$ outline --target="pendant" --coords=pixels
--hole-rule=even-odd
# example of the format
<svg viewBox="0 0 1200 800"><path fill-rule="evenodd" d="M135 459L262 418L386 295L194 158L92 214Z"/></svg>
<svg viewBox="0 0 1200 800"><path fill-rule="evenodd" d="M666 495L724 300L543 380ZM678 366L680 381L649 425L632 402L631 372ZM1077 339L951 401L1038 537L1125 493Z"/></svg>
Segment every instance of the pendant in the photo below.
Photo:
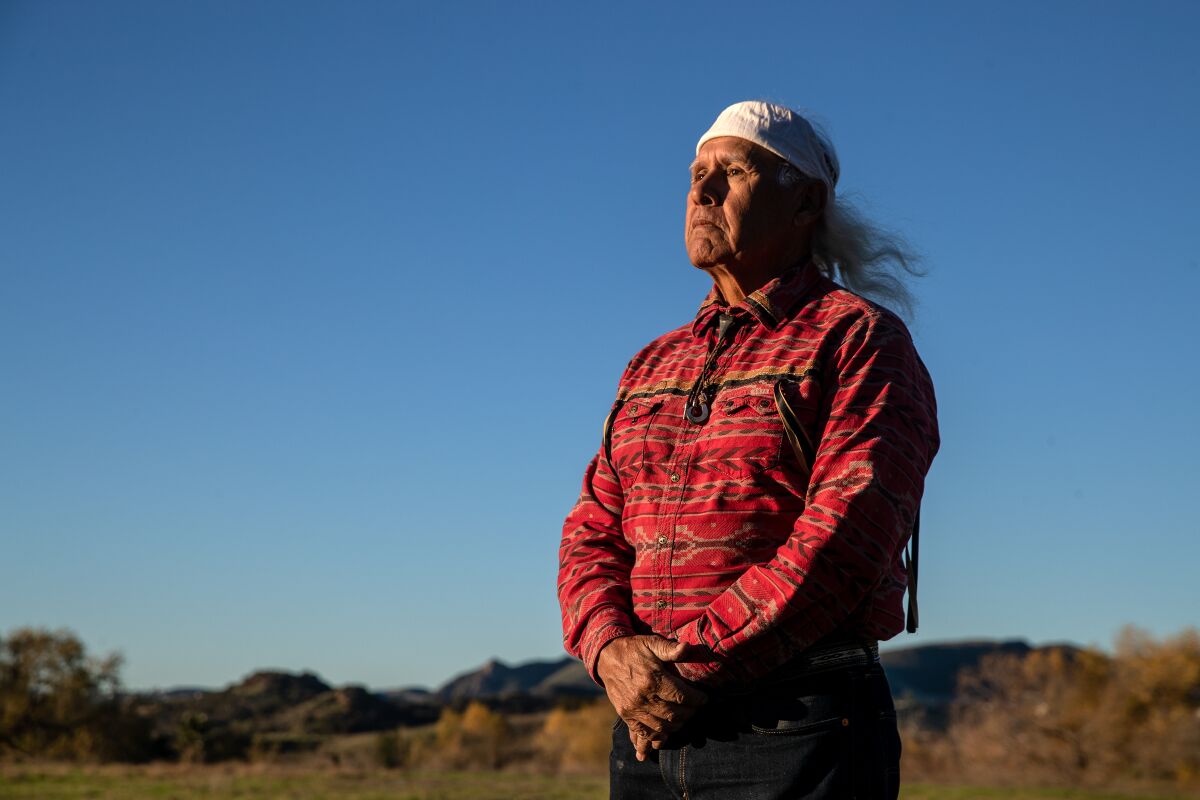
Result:
<svg viewBox="0 0 1200 800"><path fill-rule="evenodd" d="M708 403L702 398L697 398L696 401L690 404L685 407L685 417L688 421L698 425L704 424L710 416L710 408Z"/></svg>

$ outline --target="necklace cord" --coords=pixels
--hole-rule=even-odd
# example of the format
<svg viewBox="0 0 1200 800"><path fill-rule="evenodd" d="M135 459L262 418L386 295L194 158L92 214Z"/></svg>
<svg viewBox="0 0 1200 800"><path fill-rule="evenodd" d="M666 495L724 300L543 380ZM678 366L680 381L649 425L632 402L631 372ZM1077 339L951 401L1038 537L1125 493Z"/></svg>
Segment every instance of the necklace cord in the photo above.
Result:
<svg viewBox="0 0 1200 800"><path fill-rule="evenodd" d="M703 424L709 416L709 399L703 396L705 389L705 382L717 358L724 349L725 345L732 340L731 333L737 328L738 320L734 317L725 313L721 313L718 318L718 337L713 349L709 352L700 374L689 392L684 411L685 419L696 424Z"/></svg>

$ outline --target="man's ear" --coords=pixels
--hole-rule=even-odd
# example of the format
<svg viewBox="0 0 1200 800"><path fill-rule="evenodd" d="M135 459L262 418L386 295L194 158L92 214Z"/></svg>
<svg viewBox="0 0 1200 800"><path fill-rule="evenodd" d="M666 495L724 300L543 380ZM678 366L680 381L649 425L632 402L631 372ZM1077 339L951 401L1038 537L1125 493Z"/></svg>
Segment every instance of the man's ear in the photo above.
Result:
<svg viewBox="0 0 1200 800"><path fill-rule="evenodd" d="M828 196L824 182L819 180L809 180L797 188L798 196L793 222L797 226L803 226L809 224L822 215L825 210Z"/></svg>

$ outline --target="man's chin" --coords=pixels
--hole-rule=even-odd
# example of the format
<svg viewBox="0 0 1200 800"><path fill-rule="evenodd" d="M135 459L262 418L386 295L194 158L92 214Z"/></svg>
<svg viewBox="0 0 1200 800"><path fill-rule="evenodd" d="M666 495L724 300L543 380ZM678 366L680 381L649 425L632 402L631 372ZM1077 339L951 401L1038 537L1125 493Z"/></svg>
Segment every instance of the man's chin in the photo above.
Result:
<svg viewBox="0 0 1200 800"><path fill-rule="evenodd" d="M692 244L687 248L690 261L696 268L707 271L721 263L721 256L727 254L727 249L714 246L707 242Z"/></svg>

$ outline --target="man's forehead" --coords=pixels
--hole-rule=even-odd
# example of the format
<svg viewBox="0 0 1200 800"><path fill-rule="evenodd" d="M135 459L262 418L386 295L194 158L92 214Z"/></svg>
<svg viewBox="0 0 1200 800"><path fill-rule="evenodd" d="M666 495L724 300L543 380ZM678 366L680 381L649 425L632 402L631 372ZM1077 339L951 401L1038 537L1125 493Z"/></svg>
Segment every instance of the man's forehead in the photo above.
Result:
<svg viewBox="0 0 1200 800"><path fill-rule="evenodd" d="M778 156L761 146L748 140L732 136L715 137L707 141L701 146L691 166L714 162L720 163L737 160L749 160L756 163L765 164L783 161Z"/></svg>

